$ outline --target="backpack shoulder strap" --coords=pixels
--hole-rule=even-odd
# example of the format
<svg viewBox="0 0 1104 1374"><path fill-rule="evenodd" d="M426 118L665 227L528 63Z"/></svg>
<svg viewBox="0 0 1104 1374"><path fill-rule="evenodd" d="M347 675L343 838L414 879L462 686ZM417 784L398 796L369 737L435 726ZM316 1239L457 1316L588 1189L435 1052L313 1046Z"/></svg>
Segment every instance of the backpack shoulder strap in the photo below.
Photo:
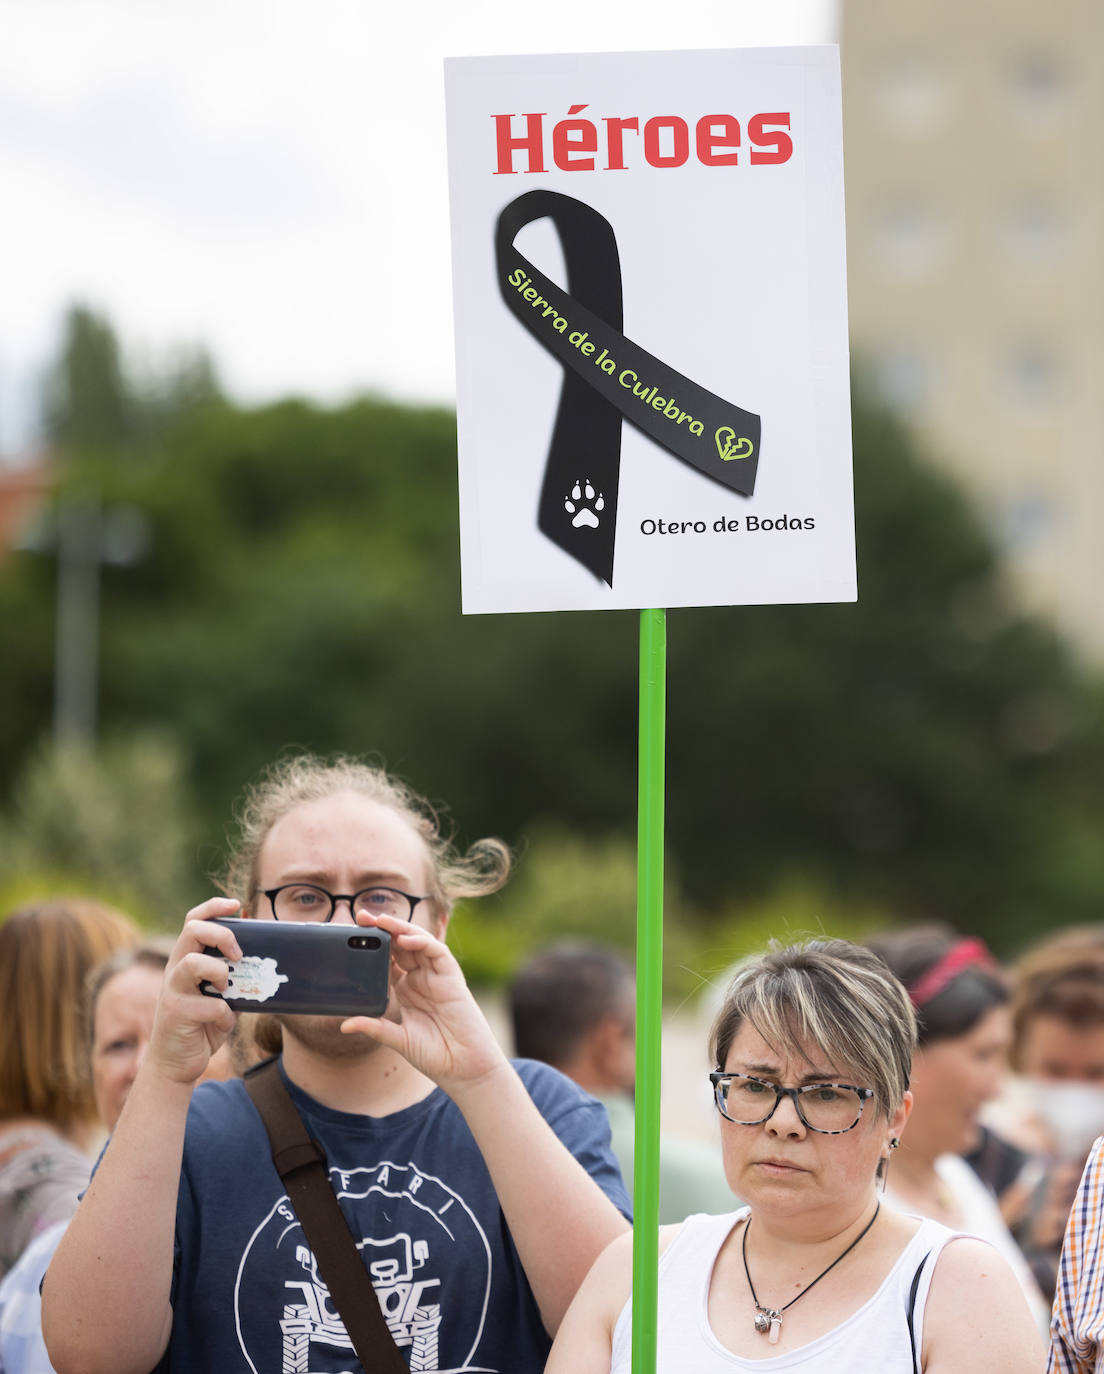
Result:
<svg viewBox="0 0 1104 1374"><path fill-rule="evenodd" d="M283 1082L278 1059L270 1059L250 1070L245 1077L245 1087L267 1131L274 1162L330 1294L364 1370L376 1374L409 1374L408 1366L390 1333L369 1275L329 1181L327 1160L321 1148L310 1136Z"/></svg>

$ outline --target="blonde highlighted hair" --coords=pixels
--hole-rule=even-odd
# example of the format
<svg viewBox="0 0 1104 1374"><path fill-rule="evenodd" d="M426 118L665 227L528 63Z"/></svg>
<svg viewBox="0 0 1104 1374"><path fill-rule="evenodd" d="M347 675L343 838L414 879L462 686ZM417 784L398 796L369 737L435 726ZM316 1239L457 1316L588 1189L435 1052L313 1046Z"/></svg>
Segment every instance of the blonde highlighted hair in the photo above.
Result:
<svg viewBox="0 0 1104 1374"><path fill-rule="evenodd" d="M511 863L510 851L501 840L490 838L477 841L461 854L442 829L438 815L426 800L381 768L344 754L328 760L300 753L278 760L247 790L237 812L239 835L221 884L224 893L248 906L257 894L257 861L269 831L282 817L300 805L345 792L361 795L391 809L406 820L425 845L430 876L430 895L446 913L458 899L486 895L499 889L507 881Z"/></svg>
<svg viewBox="0 0 1104 1374"><path fill-rule="evenodd" d="M0 1004L4 1009L4 1032L0 1039L0 1118L31 1117L63 1131L95 1121L96 1114L87 1067L85 982L93 968L116 951L139 943L138 928L121 912L90 899L53 899L14 910L0 925Z"/></svg>
<svg viewBox="0 0 1104 1374"><path fill-rule="evenodd" d="M840 1070L853 1074L856 1085L873 1089L878 1108L888 1116L899 1106L908 1087L912 1056L916 1043L916 1017L905 988L876 954L845 940L816 940L787 947L773 946L767 952L746 962L734 976L711 1034L710 1053L716 1068L724 1071L732 1042L746 1022L777 1052L815 1046Z"/></svg>

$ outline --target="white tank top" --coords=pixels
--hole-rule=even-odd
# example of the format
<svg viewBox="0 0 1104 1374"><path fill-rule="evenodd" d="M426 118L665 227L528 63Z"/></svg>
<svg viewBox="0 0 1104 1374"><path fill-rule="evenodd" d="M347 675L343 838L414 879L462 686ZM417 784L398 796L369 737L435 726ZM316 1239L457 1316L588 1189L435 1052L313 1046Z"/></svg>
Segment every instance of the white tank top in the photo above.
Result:
<svg viewBox="0 0 1104 1374"><path fill-rule="evenodd" d="M721 1216L697 1215L689 1217L661 1256L658 1269L657 1374L731 1374L735 1370L775 1374L785 1371L805 1371L810 1374L910 1374L919 1369L925 1304L936 1260L944 1245L958 1234L930 1219L924 1219L873 1297L832 1331L803 1346L771 1358L751 1360L730 1352L718 1341L708 1322L708 1295L710 1279L718 1253L734 1226L749 1214L746 1208ZM611 1374L628 1374L631 1369L631 1296L619 1315L613 1334ZM913 1307L914 1358L908 1323L911 1288L919 1269L920 1275Z"/></svg>

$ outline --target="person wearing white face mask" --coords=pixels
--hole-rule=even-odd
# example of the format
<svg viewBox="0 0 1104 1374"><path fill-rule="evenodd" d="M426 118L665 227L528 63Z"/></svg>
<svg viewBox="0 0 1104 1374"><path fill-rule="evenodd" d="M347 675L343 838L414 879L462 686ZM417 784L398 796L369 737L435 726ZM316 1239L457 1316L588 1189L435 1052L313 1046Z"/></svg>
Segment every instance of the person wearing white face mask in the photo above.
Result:
<svg viewBox="0 0 1104 1374"><path fill-rule="evenodd" d="M1028 1082L1043 1145L1061 1159L1076 1162L1080 1169L1094 1139L1104 1132L1104 925L1088 925L1063 930L1028 951L1014 968L1013 1039L1011 1058L1014 1069Z"/></svg>
<svg viewBox="0 0 1104 1374"><path fill-rule="evenodd" d="M1076 1165L1075 1172L1079 1178L1083 1162L1094 1141L1104 1132L1104 1088L1090 1082L1054 1080L1033 1077L1030 1081L1031 1095L1037 1120L1048 1134L1050 1150L1058 1161Z"/></svg>
<svg viewBox="0 0 1104 1374"><path fill-rule="evenodd" d="M1104 1132L1104 925L1087 925L1061 930L1030 949L1014 967L1013 1026L1010 1059L1017 1076L1014 1087L994 1116L994 1124L1007 1139L1046 1158L1049 1167L1044 1181L1033 1188L1016 1184L1001 1196L1002 1209L1039 1278L1056 1276L1063 1234L1085 1161L1094 1140Z"/></svg>

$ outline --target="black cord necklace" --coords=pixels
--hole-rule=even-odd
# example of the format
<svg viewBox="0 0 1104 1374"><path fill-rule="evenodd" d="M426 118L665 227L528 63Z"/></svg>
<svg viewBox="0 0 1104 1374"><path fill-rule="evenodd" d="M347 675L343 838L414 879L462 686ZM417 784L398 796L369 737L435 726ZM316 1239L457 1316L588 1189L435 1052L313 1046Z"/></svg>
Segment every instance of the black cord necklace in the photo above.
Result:
<svg viewBox="0 0 1104 1374"><path fill-rule="evenodd" d="M865 1227L839 1256L798 1293L795 1297L778 1309L765 1308L759 1303L748 1267L746 1252L746 1241L751 1221L750 1215L745 1225L742 1240L742 1258L746 1276L756 1310L754 1323L756 1331L763 1335L769 1333L770 1344L777 1343L780 1334L782 1313L802 1297L853 1250L869 1231L877 1218L880 1208L879 1198L873 1215Z"/></svg>

